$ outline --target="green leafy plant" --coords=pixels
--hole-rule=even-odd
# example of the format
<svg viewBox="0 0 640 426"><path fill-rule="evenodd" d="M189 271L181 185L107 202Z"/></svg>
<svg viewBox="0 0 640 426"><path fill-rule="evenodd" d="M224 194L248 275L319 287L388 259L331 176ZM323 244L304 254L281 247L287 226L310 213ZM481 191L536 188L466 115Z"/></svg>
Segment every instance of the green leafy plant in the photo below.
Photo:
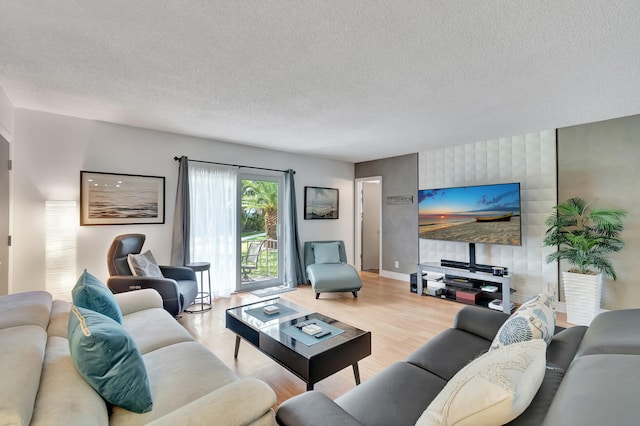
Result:
<svg viewBox="0 0 640 426"><path fill-rule="evenodd" d="M273 239L277 239L277 224L278 202L278 186L276 182L257 180L242 180L242 207L245 212L251 214L255 213L264 218L264 230L268 238Z"/></svg>
<svg viewBox="0 0 640 426"><path fill-rule="evenodd" d="M547 256L546 261L550 263L564 259L576 268L569 271L585 274L594 274L600 272L616 280L617 276L610 260L610 255L621 250L625 245L619 237L623 229L623 219L628 213L623 209L600 209L592 208L590 204L581 199L576 197L554 207L555 212L546 219L545 223L548 228L543 242L545 246L558 246L558 251Z"/></svg>

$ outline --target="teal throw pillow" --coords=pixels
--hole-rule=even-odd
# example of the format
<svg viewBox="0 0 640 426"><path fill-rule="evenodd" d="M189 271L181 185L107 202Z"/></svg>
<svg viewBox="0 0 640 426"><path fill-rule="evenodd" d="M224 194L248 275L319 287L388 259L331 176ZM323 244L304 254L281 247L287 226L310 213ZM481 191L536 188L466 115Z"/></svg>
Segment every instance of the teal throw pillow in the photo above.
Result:
<svg viewBox="0 0 640 426"><path fill-rule="evenodd" d="M74 305L101 313L111 318L121 324L123 322L121 309L110 289L103 283L85 269L72 290L72 297Z"/></svg>
<svg viewBox="0 0 640 426"><path fill-rule="evenodd" d="M137 413L149 412L153 406L148 378L143 360L138 348L134 341L122 326L112 319L99 313L79 307L72 306L68 326L69 349L76 368L83 378L106 400L112 404Z"/></svg>
<svg viewBox="0 0 640 426"><path fill-rule="evenodd" d="M556 314L551 301L549 295L544 293L538 295L524 303L506 321L499 330L491 345L491 350L515 343L536 339L543 339L548 345L554 335L556 322Z"/></svg>
<svg viewBox="0 0 640 426"><path fill-rule="evenodd" d="M339 242L328 242L326 243L312 243L312 247L314 252L315 263L320 264L330 264L341 263L339 248Z"/></svg>

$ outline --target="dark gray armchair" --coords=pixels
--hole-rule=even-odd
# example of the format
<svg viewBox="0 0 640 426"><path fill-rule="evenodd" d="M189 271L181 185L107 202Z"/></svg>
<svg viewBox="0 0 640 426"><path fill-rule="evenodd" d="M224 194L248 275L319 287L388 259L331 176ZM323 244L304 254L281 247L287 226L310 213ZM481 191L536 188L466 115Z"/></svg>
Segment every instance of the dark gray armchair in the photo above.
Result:
<svg viewBox="0 0 640 426"><path fill-rule="evenodd" d="M175 266L159 266L164 278L133 276L127 260L128 254L139 254L146 238L144 234L123 234L115 237L109 249L107 256L108 269L110 276L107 280L107 286L115 293L119 293L141 289L152 288L159 292L163 300L164 309L174 316L180 315L197 297L198 287L195 273L191 268Z"/></svg>

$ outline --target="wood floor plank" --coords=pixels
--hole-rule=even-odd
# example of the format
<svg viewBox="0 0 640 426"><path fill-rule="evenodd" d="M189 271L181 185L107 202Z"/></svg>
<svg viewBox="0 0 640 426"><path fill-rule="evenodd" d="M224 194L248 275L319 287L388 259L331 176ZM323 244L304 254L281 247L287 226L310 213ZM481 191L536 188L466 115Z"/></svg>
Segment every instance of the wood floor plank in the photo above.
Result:
<svg viewBox="0 0 640 426"><path fill-rule="evenodd" d="M363 382L393 363L402 360L431 338L451 326L454 315L466 305L433 297L420 297L409 292L409 283L381 277L375 273L362 272L363 286L358 298L354 298L351 293L324 293L316 300L310 286L301 286L294 291L270 297L281 297L305 307L372 333L372 355L359 362L360 375ZM266 381L277 393L277 405L289 398L304 392L307 388L304 382L243 340L237 360L233 358L235 334L225 328L225 312L227 308L263 300L249 293L236 293L227 298L220 298L215 300L211 311L199 314L184 314L179 321L198 341L206 346L240 377L253 377ZM315 388L333 399L355 387L353 370L349 367L317 383ZM558 324L566 327L566 316L558 312Z"/></svg>

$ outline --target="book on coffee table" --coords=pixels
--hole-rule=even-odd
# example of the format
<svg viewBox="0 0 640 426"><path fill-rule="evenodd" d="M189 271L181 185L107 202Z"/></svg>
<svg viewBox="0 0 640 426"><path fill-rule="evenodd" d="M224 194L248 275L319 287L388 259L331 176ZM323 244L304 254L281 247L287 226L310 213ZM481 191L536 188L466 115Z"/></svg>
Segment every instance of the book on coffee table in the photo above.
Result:
<svg viewBox="0 0 640 426"><path fill-rule="evenodd" d="M305 333L311 335L313 335L322 332L323 329L319 326L314 324L310 324L305 326L300 329Z"/></svg>
<svg viewBox="0 0 640 426"><path fill-rule="evenodd" d="M278 313L280 310L278 306L272 305L268 305L263 308L263 312L268 315L272 315Z"/></svg>

